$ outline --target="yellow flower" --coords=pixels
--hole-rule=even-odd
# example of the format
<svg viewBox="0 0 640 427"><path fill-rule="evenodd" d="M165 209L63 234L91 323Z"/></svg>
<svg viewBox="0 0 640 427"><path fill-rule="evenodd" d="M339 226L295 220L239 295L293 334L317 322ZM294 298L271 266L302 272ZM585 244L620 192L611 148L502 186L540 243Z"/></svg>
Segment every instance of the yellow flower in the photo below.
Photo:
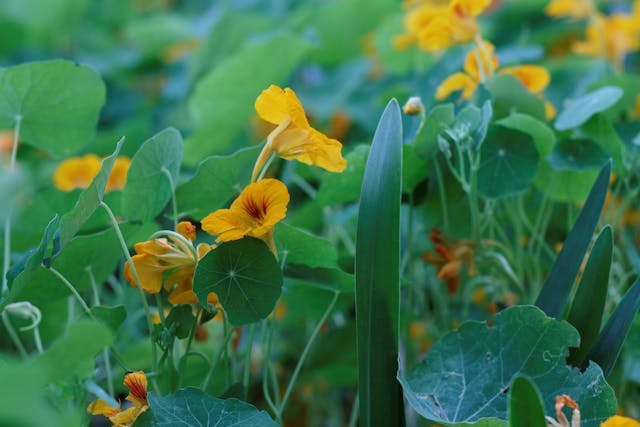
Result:
<svg viewBox="0 0 640 427"><path fill-rule="evenodd" d="M56 169L53 176L53 181L56 188L62 191L72 191L79 188L84 189L88 187L98 173L102 164L102 160L94 154L88 154L81 157L72 157L61 162ZM116 158L104 192L122 189L126 182L127 172L131 162L129 158L123 156Z"/></svg>
<svg viewBox="0 0 640 427"><path fill-rule="evenodd" d="M93 415L104 415L111 421L114 426L123 427L128 427L132 425L141 413L145 412L148 408L147 393L147 379L145 375L142 371L129 373L125 376L124 383L130 391L125 400L131 401L131 406L123 411L118 407L112 407L102 400L98 399L94 401L87 407L87 411Z"/></svg>
<svg viewBox="0 0 640 427"><path fill-rule="evenodd" d="M195 228L190 222L180 222L177 227L177 233L164 231L167 237L157 238L134 245L136 253L132 258L135 269L145 292L153 294L160 292L162 288L171 292L167 300L172 304L198 303L197 297L192 290L192 283L195 267L199 259L214 248L210 245L203 243L194 248L192 241L195 239ZM135 277L129 263L125 263L124 273L126 280L135 287L137 286ZM218 304L218 299L215 293L209 293L208 302L212 304Z"/></svg>
<svg viewBox="0 0 640 427"><path fill-rule="evenodd" d="M286 187L283 183L275 179L264 179L247 186L231 205L229 209L220 209L206 216L202 221L202 228L210 234L217 236L216 242L225 242L240 239L246 236L256 237L265 241L273 253L277 254L273 241L273 231L274 225L286 216L287 207L290 197Z"/></svg>
<svg viewBox="0 0 640 427"><path fill-rule="evenodd" d="M601 427L640 427L640 422L630 418L617 415L612 417L611 417L601 424Z"/></svg>
<svg viewBox="0 0 640 427"><path fill-rule="evenodd" d="M506 67L499 70L499 74L509 74L515 76L531 93L538 93L544 90L548 85L550 81L550 76L548 71L543 67L535 65L519 65L521 66Z"/></svg>
<svg viewBox="0 0 640 427"><path fill-rule="evenodd" d="M555 18L564 17L570 17L578 19L585 18L594 14L596 10L592 0L552 0L545 8L545 13L550 16Z"/></svg>
<svg viewBox="0 0 640 427"><path fill-rule="evenodd" d="M640 49L640 20L636 15L620 14L614 14L609 17L598 15L591 20L586 31L586 40L573 44L573 51L578 54L589 55L607 59L613 62L617 68L621 68L624 60L627 54Z"/></svg>
<svg viewBox="0 0 640 427"><path fill-rule="evenodd" d="M341 154L342 144L338 141L330 138L310 126L303 108L294 91L289 88L282 89L274 84L259 95L255 102L255 108L259 116L264 120L278 126L267 136L267 142L260 155L255 165L252 177L252 182L256 181L257 177L270 155L274 153L286 160L297 160L306 164L318 166L332 172L342 172L346 167L346 161Z"/></svg>

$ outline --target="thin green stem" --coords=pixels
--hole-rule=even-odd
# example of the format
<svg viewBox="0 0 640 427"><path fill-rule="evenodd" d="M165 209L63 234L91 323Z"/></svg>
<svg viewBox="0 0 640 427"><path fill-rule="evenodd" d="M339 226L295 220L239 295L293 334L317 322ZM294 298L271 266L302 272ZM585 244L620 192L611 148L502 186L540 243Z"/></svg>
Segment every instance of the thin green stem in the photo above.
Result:
<svg viewBox="0 0 640 427"><path fill-rule="evenodd" d="M155 298L159 316L162 324L166 323L165 322L165 318L163 306L163 302L160 293L158 293L154 294Z"/></svg>
<svg viewBox="0 0 640 427"><path fill-rule="evenodd" d="M6 310L4 310L1 315L3 322L8 333L11 339L21 355L25 359L29 356L25 348L16 332L11 323Z"/></svg>
<svg viewBox="0 0 640 427"><path fill-rule="evenodd" d="M355 397L351 412L349 419L349 423L348 426L351 427L356 427L357 425L358 418L359 414L359 392L357 392Z"/></svg>
<svg viewBox="0 0 640 427"><path fill-rule="evenodd" d="M204 309L200 308L196 314L194 325L191 331L187 341L184 354L180 360L180 366L178 372L179 377L178 380L178 385L180 385L183 378L183 373L186 372L187 366L187 357L190 351L197 326L198 328L200 318Z"/></svg>
<svg viewBox="0 0 640 427"><path fill-rule="evenodd" d="M220 361L225 350L233 335L233 329L225 333L223 340L220 347L217 350L212 358L209 362L209 368L202 383L200 388L205 391L206 391L210 382L212 375Z"/></svg>
<svg viewBox="0 0 640 427"><path fill-rule="evenodd" d="M263 320L262 331L263 366L262 379L262 386L264 398L274 415L277 414L277 406L271 398L271 395L268 387L269 383L270 356L270 337L271 333L270 328L269 318Z"/></svg>
<svg viewBox="0 0 640 427"><path fill-rule="evenodd" d="M339 292L334 291L334 295L330 303L311 335L297 363L286 390L278 409L278 414L281 416L290 396L301 369L316 338L334 307L339 297Z"/></svg>
<svg viewBox="0 0 640 427"><path fill-rule="evenodd" d="M177 203L176 198L175 186L172 175L168 169L164 165L161 170L165 175L169 181L171 192L171 200L173 215L173 219L174 229L176 229L178 221Z"/></svg>
<svg viewBox="0 0 640 427"><path fill-rule="evenodd" d="M243 385L244 395L246 399L248 396L248 392L250 376L251 364L251 360L253 345L255 331L256 327L256 323L252 323L249 329L249 335L246 348L245 361L244 365L243 380Z"/></svg>
<svg viewBox="0 0 640 427"><path fill-rule="evenodd" d="M11 246L12 207L10 204L4 226L4 245L3 260L2 283L0 290L0 294L4 294L8 289L8 283L7 274L10 268ZM22 117L20 114L15 117L15 124L13 138L12 148L9 166L9 173L13 174L15 171L17 159L17 151L19 143L20 132Z"/></svg>
<svg viewBox="0 0 640 427"><path fill-rule="evenodd" d="M470 209L472 230L471 231L473 241L478 242L480 238L479 233L479 205L477 183L478 168L477 165L478 162L474 161L472 151L468 151L470 167L469 186L469 190L467 193L469 201Z"/></svg>
<svg viewBox="0 0 640 427"><path fill-rule="evenodd" d="M106 347L103 351L103 355L105 371L107 378L107 383L109 395L113 397L114 395L114 389L109 352ZM86 270L89 277L92 290L93 294L93 306L100 306L100 299L99 292L95 278L91 266L87 266L85 270Z"/></svg>
<svg viewBox="0 0 640 427"><path fill-rule="evenodd" d="M55 276L59 278L62 282L68 289L79 303L85 312L92 320L97 320L94 316L89 307L81 296L77 291L73 285L58 271L54 267L49 267L49 271L51 271Z"/></svg>
<svg viewBox="0 0 640 427"><path fill-rule="evenodd" d="M440 165L437 159L434 159L433 161L439 193L443 219L443 226L445 234L449 234L449 227L448 210L446 196L446 190L445 190L443 177Z"/></svg>

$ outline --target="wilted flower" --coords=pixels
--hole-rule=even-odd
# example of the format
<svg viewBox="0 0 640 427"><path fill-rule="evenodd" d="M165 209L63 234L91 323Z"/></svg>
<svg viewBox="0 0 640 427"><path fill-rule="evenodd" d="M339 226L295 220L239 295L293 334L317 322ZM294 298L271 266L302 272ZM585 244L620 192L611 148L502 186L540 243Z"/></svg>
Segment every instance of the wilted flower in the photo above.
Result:
<svg viewBox="0 0 640 427"><path fill-rule="evenodd" d="M437 277L441 280L446 281L449 294L454 294L457 290L460 280L460 273L463 263L466 263L467 269L467 274L472 275L476 274L473 260L474 254L474 243L468 240L463 240L450 244L447 239L441 231L434 227L430 234L430 238L435 245L435 254L425 252L422 256L424 261L437 267L438 271Z"/></svg>
<svg viewBox="0 0 640 427"><path fill-rule="evenodd" d="M557 421L548 416L545 417L550 424L549 427L580 427L581 417L578 404L567 395L565 394L556 397L556 401L555 408ZM562 408L566 405L573 409L571 423L570 425L568 420L562 411Z"/></svg>

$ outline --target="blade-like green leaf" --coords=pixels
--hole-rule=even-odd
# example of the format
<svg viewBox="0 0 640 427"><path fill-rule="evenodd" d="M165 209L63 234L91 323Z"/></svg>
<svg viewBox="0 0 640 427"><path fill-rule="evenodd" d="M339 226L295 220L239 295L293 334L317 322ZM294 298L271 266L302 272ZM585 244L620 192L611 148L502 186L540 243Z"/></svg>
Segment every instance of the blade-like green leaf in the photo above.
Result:
<svg viewBox="0 0 640 427"><path fill-rule="evenodd" d="M399 227L402 165L401 161L402 131L400 109L396 99L389 102L382 115L375 133L365 171L360 202L357 235L355 268L356 286L356 318L358 351L360 414L360 425L364 427L379 426L404 425L404 412L401 388L396 379L398 367L399 279Z"/></svg>
<svg viewBox="0 0 640 427"><path fill-rule="evenodd" d="M543 406L539 392L534 383L524 376L516 376L512 382L509 392L509 406L508 417L510 427L546 427L547 425Z"/></svg>
<svg viewBox="0 0 640 427"><path fill-rule="evenodd" d="M600 216L609 184L612 165L610 159L601 170L583 207L578 218L568 236L563 247L550 272L536 301L536 306L540 307L547 315L557 318L561 316L583 259L592 237Z"/></svg>
<svg viewBox="0 0 640 427"><path fill-rule="evenodd" d="M598 363L602 368L606 377L610 373L620 353L622 346L634 319L640 309L640 279L638 279L627 292L615 310L598 336L588 355L587 359Z"/></svg>
<svg viewBox="0 0 640 427"><path fill-rule="evenodd" d="M605 305L609 276L613 253L613 240L611 227L607 225L600 233L592 249L573 301L567 320L578 330L581 338L579 348L572 350L568 362L575 366L581 365L589 351L599 332Z"/></svg>
<svg viewBox="0 0 640 427"><path fill-rule="evenodd" d="M148 397L149 405L148 413L139 418L135 425L139 427L169 427L174 426L197 427L229 427L233 426L254 427L278 427L265 411L260 411L248 403L235 399L218 399L194 388L186 388L164 397L151 392Z"/></svg>
<svg viewBox="0 0 640 427"><path fill-rule="evenodd" d="M570 101L567 107L558 114L555 124L556 129L562 131L574 128L579 126L586 122L589 118L595 114L606 110L614 105L623 95L623 90L618 87L612 86L606 86L598 89L585 95Z"/></svg>
<svg viewBox="0 0 640 427"><path fill-rule="evenodd" d="M134 156L127 174L127 181L123 191L123 207L125 216L131 220L149 221L164 209L172 194L172 185L175 189L177 181L182 158L182 138L179 132L173 128L168 128L155 135L143 144Z"/></svg>
<svg viewBox="0 0 640 427"><path fill-rule="evenodd" d="M582 427L599 427L601 422L617 412L617 403L613 391L606 381L600 368L595 364L590 364L584 372L566 365L565 359L569 348L578 345L579 336L576 330L566 322L549 318L538 308L531 306L514 306L500 312L494 317L492 326L488 327L486 322L468 321L433 345L420 365L405 378L400 375L407 399L418 413L432 422L448 427L474 424L498 427L507 425L507 391L514 377L524 374L533 380L544 399L545 414L554 414L555 395L567 394L579 403L582 415Z"/></svg>
<svg viewBox="0 0 640 427"><path fill-rule="evenodd" d="M283 279L282 272L278 263L264 242L258 239L247 237L240 240L225 243L211 251L200 260L195 271L193 283L193 290L199 301L204 307L208 307L207 300L209 293L213 292L217 294L221 304L233 325L238 326L255 322L265 318L271 313L281 293Z"/></svg>

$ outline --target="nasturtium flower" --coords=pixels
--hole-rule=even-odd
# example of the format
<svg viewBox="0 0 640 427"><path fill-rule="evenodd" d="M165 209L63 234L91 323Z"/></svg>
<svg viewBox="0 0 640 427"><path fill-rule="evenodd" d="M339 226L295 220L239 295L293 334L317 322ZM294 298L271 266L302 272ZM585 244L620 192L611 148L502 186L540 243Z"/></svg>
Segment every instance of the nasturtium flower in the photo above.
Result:
<svg viewBox="0 0 640 427"><path fill-rule="evenodd" d="M131 427L141 413L145 412L148 408L147 393L147 379L145 375L142 371L129 373L125 376L124 383L130 390L126 398L132 405L128 408L122 411L120 407L112 407L101 399L94 400L87 408L87 411L93 415L103 415L107 417L115 427Z"/></svg>
<svg viewBox="0 0 640 427"><path fill-rule="evenodd" d="M135 244L133 249L137 252L132 258L134 266L144 291L153 295L164 289L170 292L167 300L172 304L198 303L197 298L192 289L193 276L197 262L214 247L203 242L195 248L192 243L195 238L195 228L190 222L182 222L177 225L177 232L164 232L165 237L155 238L151 240ZM126 262L124 272L126 280L135 287L137 286L136 280L130 265ZM218 304L218 299L215 293L209 293L208 302L212 304Z"/></svg>
<svg viewBox="0 0 640 427"><path fill-rule="evenodd" d="M68 192L79 188L84 189L88 187L100 170L102 162L100 158L94 154L88 154L81 157L75 157L69 158L61 162L56 169L53 176L53 181L56 188L62 191ZM129 158L123 156L116 158L105 189L106 193L113 190L121 190L126 183L127 173L131 162Z"/></svg>
<svg viewBox="0 0 640 427"><path fill-rule="evenodd" d="M261 119L277 126L267 137L267 142L260 155L255 165L252 177L252 182L256 181L259 173L271 154L275 153L285 160L297 160L306 164L318 166L332 172L342 172L346 167L346 162L341 153L342 144L337 140L328 137L310 126L303 108L294 91L289 88L282 89L274 84L259 95L255 102L255 108Z"/></svg>
<svg viewBox="0 0 640 427"><path fill-rule="evenodd" d="M608 419L603 423L601 423L600 427L640 427L640 422L630 418L617 415Z"/></svg>
<svg viewBox="0 0 640 427"><path fill-rule="evenodd" d="M555 18L568 17L579 19L585 18L591 16L597 11L593 0L553 0L547 4L544 10L547 15Z"/></svg>
<svg viewBox="0 0 640 427"><path fill-rule="evenodd" d="M246 236L256 237L264 240L274 254L277 254L273 241L273 232L275 224L285 217L290 196L286 187L282 182L276 179L267 178L248 185L234 201L228 209L219 209L202 219L202 229L212 235L217 236L216 242L226 242L240 239Z"/></svg>

